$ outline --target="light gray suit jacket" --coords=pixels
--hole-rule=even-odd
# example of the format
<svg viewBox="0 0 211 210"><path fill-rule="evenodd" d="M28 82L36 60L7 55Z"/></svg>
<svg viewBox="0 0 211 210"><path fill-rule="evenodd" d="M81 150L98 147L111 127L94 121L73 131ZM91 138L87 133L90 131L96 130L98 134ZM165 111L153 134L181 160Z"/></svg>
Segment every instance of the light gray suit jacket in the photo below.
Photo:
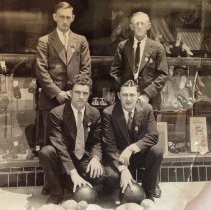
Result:
<svg viewBox="0 0 211 210"><path fill-rule="evenodd" d="M79 73L84 74L91 76L91 59L88 42L85 37L71 32L69 34L67 52L60 39L55 29L53 32L40 38L38 43L37 50L37 60L36 71L35 71L38 82L42 89L39 98L38 105L39 109L43 110L44 109L49 110L53 108L59 104L55 97L59 92L63 90L65 91L69 89L69 84L72 80L75 75Z"/></svg>

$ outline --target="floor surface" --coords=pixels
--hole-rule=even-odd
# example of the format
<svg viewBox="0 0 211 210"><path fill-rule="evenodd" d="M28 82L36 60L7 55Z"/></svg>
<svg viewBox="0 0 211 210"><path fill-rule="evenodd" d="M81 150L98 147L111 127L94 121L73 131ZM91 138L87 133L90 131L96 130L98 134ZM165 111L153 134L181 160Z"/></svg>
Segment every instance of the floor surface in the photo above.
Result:
<svg viewBox="0 0 211 210"><path fill-rule="evenodd" d="M175 182L169 183L159 183L162 190L162 197L158 199L155 199L155 210L183 210L188 201L192 200L202 189L207 183L205 182ZM0 188L0 200L1 198L0 206L0 210L36 210L46 203L48 196L44 196L40 194L42 187L19 187L17 188ZM112 209L111 199L107 197L107 202L101 205L106 209ZM210 207L211 210L211 204Z"/></svg>

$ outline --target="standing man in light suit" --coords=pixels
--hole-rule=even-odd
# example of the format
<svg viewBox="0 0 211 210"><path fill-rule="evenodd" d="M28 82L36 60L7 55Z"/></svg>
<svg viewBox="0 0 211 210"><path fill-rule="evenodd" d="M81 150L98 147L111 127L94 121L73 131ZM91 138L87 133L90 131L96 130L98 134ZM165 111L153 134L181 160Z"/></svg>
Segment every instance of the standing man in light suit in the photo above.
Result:
<svg viewBox="0 0 211 210"><path fill-rule="evenodd" d="M116 81L118 85L122 84L126 81L131 79L136 81L139 86L140 93L139 100L152 104L153 110L160 110L161 100L161 91L165 84L168 76L168 68L165 50L162 44L151 39L147 37L147 31L151 29L151 24L148 15L142 12L137 12L132 15L130 21L130 27L133 32L134 36L131 38L120 42L116 50L110 72L111 77ZM161 191L159 186L157 183L154 195L156 197L161 197Z"/></svg>
<svg viewBox="0 0 211 210"><path fill-rule="evenodd" d="M68 99L68 83L72 81L73 77L78 73L86 75L91 76L91 60L88 42L84 36L79 35L75 33L70 30L71 23L73 22L75 17L73 7L69 3L65 2L59 2L54 9L53 18L57 25L56 29L50 33L40 38L37 47L37 60L36 75L38 82L42 89L39 98L38 104L38 108L41 112L42 117L44 126L44 145L48 144L47 135L47 124L48 114L51 109L65 102L66 99Z"/></svg>

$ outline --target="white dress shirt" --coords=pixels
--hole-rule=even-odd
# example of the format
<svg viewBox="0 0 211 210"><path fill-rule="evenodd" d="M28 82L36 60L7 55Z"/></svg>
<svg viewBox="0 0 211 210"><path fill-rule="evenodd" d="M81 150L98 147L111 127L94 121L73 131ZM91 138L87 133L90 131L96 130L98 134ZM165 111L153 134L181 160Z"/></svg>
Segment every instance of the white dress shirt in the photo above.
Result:
<svg viewBox="0 0 211 210"><path fill-rule="evenodd" d="M67 51L68 36L69 37L70 30L69 30L66 32L65 33L61 31L57 28L56 31L57 29L57 33L58 35L60 40L65 47Z"/></svg>

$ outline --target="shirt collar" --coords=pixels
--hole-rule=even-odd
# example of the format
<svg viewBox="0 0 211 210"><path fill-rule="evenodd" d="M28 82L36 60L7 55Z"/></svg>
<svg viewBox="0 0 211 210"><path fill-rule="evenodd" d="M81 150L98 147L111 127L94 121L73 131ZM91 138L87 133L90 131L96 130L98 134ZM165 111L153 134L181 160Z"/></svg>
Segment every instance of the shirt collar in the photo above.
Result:
<svg viewBox="0 0 211 210"><path fill-rule="evenodd" d="M145 38L140 41L138 40L134 37L134 41L133 48L136 48L139 41L140 42L142 43L140 44L144 44L146 42L147 36Z"/></svg>
<svg viewBox="0 0 211 210"><path fill-rule="evenodd" d="M66 32L64 33L57 28L56 29L57 32L60 38L62 36L65 34L66 36L69 35L70 31L70 29Z"/></svg>
<svg viewBox="0 0 211 210"><path fill-rule="evenodd" d="M129 111L128 111L123 108L124 115L128 116ZM135 107L134 109L129 112L132 112L132 117L134 115Z"/></svg>
<svg viewBox="0 0 211 210"><path fill-rule="evenodd" d="M72 104L71 102L71 107L73 111L75 116L76 116L77 113L78 115L78 111L81 111L83 116L84 116L85 108L85 107L80 110L77 110Z"/></svg>

